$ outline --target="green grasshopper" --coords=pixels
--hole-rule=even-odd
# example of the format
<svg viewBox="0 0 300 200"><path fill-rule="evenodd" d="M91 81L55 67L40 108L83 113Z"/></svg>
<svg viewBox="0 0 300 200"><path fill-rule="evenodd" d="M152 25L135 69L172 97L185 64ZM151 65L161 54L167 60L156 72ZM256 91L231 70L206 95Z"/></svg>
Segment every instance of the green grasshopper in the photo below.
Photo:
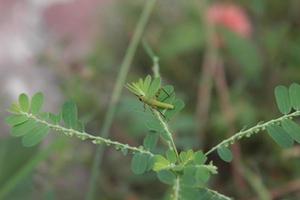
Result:
<svg viewBox="0 0 300 200"><path fill-rule="evenodd" d="M163 91L167 94L168 98L170 96L161 86L161 79L159 78L154 78L153 81L150 75L148 75L144 80L140 78L138 82L132 82L131 84L127 84L125 87L135 95L139 98L138 99L146 105L150 106L151 108L156 110L159 111L162 116L165 116L157 109L174 109L174 105L160 101L159 102L158 97L161 91Z"/></svg>

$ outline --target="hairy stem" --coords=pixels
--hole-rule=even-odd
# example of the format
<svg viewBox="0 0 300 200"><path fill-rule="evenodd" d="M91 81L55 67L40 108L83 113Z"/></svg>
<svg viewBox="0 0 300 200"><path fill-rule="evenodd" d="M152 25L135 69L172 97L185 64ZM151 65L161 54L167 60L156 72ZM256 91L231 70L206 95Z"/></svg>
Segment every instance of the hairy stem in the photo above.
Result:
<svg viewBox="0 0 300 200"><path fill-rule="evenodd" d="M112 95L104 121L103 126L100 132L100 135L105 138L108 137L110 128L113 120L116 108L117 103L119 100L122 89L131 64L137 48L140 40L149 18L152 11L157 0L150 0L146 2L144 7L135 30L131 41L129 45L122 63L120 69L117 79L117 81L114 87ZM103 148L99 146L96 150L93 163L90 179L89 185L89 189L86 198L88 200L92 200L93 196L96 186L96 180L98 179L100 171L99 169L103 155Z"/></svg>
<svg viewBox="0 0 300 200"><path fill-rule="evenodd" d="M167 141L169 145L169 148L174 151L177 157L177 159L179 159L179 155L174 141L172 134L169 129L167 124L166 123L162 118L160 113L156 110L154 110L154 113L156 117L162 125L164 130L167 134L169 136L169 140L171 141Z"/></svg>
<svg viewBox="0 0 300 200"><path fill-rule="evenodd" d="M125 144L115 141L98 136L96 136L89 134L85 132L81 132L73 129L67 128L64 127L59 125L50 123L47 121L40 119L37 117L29 113L23 112L21 114L25 115L29 118L34 120L39 123L43 124L56 131L62 133L67 136L72 137L76 137L82 140L86 140L88 139L92 141L92 143L97 144L104 144L108 146L112 146L116 148L117 149L125 149L129 150L133 152L137 152L147 154L153 156L155 155L148 151L141 148L134 147L127 144Z"/></svg>
<svg viewBox="0 0 300 200"><path fill-rule="evenodd" d="M249 137L253 135L254 134L266 129L266 127L272 124L279 123L284 120L287 119L295 117L300 116L300 111L296 111L291 113L269 121L264 123L258 124L255 126L251 128L245 130L241 130L241 131L237 133L225 140L215 146L205 153L206 157L208 155L219 148L223 146L226 146L234 144L236 141L241 139L245 137Z"/></svg>

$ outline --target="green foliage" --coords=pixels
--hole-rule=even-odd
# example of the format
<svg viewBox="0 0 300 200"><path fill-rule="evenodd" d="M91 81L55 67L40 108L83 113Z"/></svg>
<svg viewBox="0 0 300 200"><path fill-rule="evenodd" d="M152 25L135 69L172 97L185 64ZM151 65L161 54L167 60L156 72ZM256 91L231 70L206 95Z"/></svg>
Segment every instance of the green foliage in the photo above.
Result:
<svg viewBox="0 0 300 200"><path fill-rule="evenodd" d="M140 78L138 82L126 85L129 90L138 96L148 97L167 104L173 105L175 109L169 109L150 105L150 114L146 114L148 118L147 126L150 131L145 137L143 141L143 146L138 147L134 147L104 138L91 135L85 132L82 124L78 119L78 112L76 104L71 101L64 103L59 114L55 114L41 111L44 98L42 93L36 93L30 101L26 94L21 94L18 103L13 103L10 109L11 115L6 118L6 123L11 126L11 134L15 137L22 137L22 144L27 147L36 145L52 130L62 133L68 136L74 136L82 140L90 140L95 144L99 144L112 145L116 150L120 150L126 156L129 150L134 153L131 163L131 168L134 174L140 175L151 170L155 172L159 180L163 183L173 186L174 193L171 195L177 199L188 200L203 198L224 199L230 199L206 187L212 175L217 174L217 168L213 165L212 161L207 162L207 155L216 150L220 158L226 162L231 162L233 158L232 153L228 146L245 137L249 137L257 133L262 130L267 130L269 136L280 146L286 148L291 147L295 141L300 143L300 126L291 119L300 115L299 106L299 85L293 84L288 88L284 86L278 86L275 90L275 97L277 105L280 111L284 115L276 119L263 123L259 123L255 126L251 128L242 130L214 147L207 152L189 150L178 153L172 134L169 129L167 122L184 107L184 103L179 99L176 98L173 86L169 85L161 86L161 78L156 78L152 80L151 76L147 76L144 80ZM169 147L164 151L158 149L157 146L159 135ZM163 152L159 154L155 154L152 152Z"/></svg>
<svg viewBox="0 0 300 200"><path fill-rule="evenodd" d="M299 143L300 143L300 126L298 124L293 121L289 119L284 119L286 120L283 120L281 124L283 128L289 135L292 139Z"/></svg>
<svg viewBox="0 0 300 200"><path fill-rule="evenodd" d="M217 149L218 154L222 160L226 161L227 162L231 162L233 158L232 152L226 147L221 147Z"/></svg>
<svg viewBox="0 0 300 200"><path fill-rule="evenodd" d="M27 112L28 112L30 108L30 104L29 97L25 94L24 93L20 95L19 98L19 106L22 111Z"/></svg>
<svg viewBox="0 0 300 200"><path fill-rule="evenodd" d="M176 178L176 176L172 171L168 170L162 170L158 172L157 175L158 179L162 182L169 185L173 185Z"/></svg>
<svg viewBox="0 0 300 200"><path fill-rule="evenodd" d="M279 109L282 114L288 114L291 110L291 104L289 96L289 92L287 88L284 86L277 86L275 89L275 96L277 105Z"/></svg>
<svg viewBox="0 0 300 200"><path fill-rule="evenodd" d="M32 114L38 114L40 111L42 107L44 101L44 97L42 93L40 92L36 93L32 98L31 103L31 110Z"/></svg>
<svg viewBox="0 0 300 200"><path fill-rule="evenodd" d="M293 144L294 143L292 138L287 134L285 130L278 125L274 124L273 125L267 126L267 129L268 133L277 144L282 147L285 148L291 147Z"/></svg>
<svg viewBox="0 0 300 200"><path fill-rule="evenodd" d="M64 123L67 128L71 128L75 129L77 128L78 120L78 113L77 108L75 103L71 101L64 103L62 110L62 116Z"/></svg>
<svg viewBox="0 0 300 200"><path fill-rule="evenodd" d="M147 168L150 158L147 154L137 153L133 156L131 163L131 167L132 171L136 174L143 174L147 169Z"/></svg>
<svg viewBox="0 0 300 200"><path fill-rule="evenodd" d="M296 110L300 110L300 85L295 83L293 83L289 88L289 94L292 107Z"/></svg>

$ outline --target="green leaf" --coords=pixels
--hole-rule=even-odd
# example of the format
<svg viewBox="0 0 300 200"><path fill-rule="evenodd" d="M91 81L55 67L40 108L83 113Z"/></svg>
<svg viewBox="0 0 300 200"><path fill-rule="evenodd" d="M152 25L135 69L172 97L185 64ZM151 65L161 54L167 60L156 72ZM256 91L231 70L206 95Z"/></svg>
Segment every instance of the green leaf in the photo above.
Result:
<svg viewBox="0 0 300 200"><path fill-rule="evenodd" d="M185 151L180 152L179 156L181 161L186 164L187 163L190 161L192 161L194 158L194 152L192 150L188 150L188 151L185 152Z"/></svg>
<svg viewBox="0 0 300 200"><path fill-rule="evenodd" d="M289 119L285 119L287 120L283 120L281 124L283 128L289 135L289 136L297 142L300 143L300 126L296 123Z"/></svg>
<svg viewBox="0 0 300 200"><path fill-rule="evenodd" d="M194 160L197 165L201 165L205 163L207 159L207 158L202 151L197 151L194 155Z"/></svg>
<svg viewBox="0 0 300 200"><path fill-rule="evenodd" d="M78 113L76 104L74 102L70 101L65 103L64 104L62 110L62 117L67 128L72 128L76 129L77 125L77 117Z"/></svg>
<svg viewBox="0 0 300 200"><path fill-rule="evenodd" d="M288 114L291 110L291 104L290 102L289 93L288 89L284 86L280 85L275 88L275 96L277 105L279 109L282 114Z"/></svg>
<svg viewBox="0 0 300 200"><path fill-rule="evenodd" d="M133 157L131 163L131 168L134 174L138 174L136 175L142 174L146 171L149 157L148 155L140 153L135 153Z"/></svg>
<svg viewBox="0 0 300 200"><path fill-rule="evenodd" d="M221 159L226 162L231 162L233 158L233 156L231 150L226 147L221 147L217 149L217 152Z"/></svg>
<svg viewBox="0 0 300 200"><path fill-rule="evenodd" d="M289 135L283 128L278 125L272 124L274 125L267 126L267 131L270 136L277 144L283 148L287 148L292 146L293 144L293 140Z"/></svg>
<svg viewBox="0 0 300 200"><path fill-rule="evenodd" d="M6 123L12 126L15 126L24 122L28 120L28 117L24 115L12 115L10 116L5 119Z"/></svg>
<svg viewBox="0 0 300 200"><path fill-rule="evenodd" d="M31 110L32 114L37 114L39 113L41 108L43 104L44 98L43 94L40 92L36 93L32 98L31 103Z"/></svg>
<svg viewBox="0 0 300 200"><path fill-rule="evenodd" d="M36 122L35 120L30 119L21 124L14 126L11 128L11 132L12 136L18 137L21 136L28 134L30 132L35 128Z"/></svg>
<svg viewBox="0 0 300 200"><path fill-rule="evenodd" d="M165 113L165 117L169 120L172 118L184 108L185 104L181 99L176 99L172 104L174 105L174 109L169 110Z"/></svg>
<svg viewBox="0 0 300 200"><path fill-rule="evenodd" d="M148 133L145 138L143 142L143 146L146 147L144 148L150 151L153 151L155 149L159 136L157 133Z"/></svg>
<svg viewBox="0 0 300 200"><path fill-rule="evenodd" d="M176 163L177 159L176 153L174 151L170 149L169 148L166 152L166 156L168 160L172 163Z"/></svg>
<svg viewBox="0 0 300 200"><path fill-rule="evenodd" d="M161 80L158 76L156 79L155 77L151 84L148 91L147 96L150 98L154 97L160 88L161 86Z"/></svg>
<svg viewBox="0 0 300 200"><path fill-rule="evenodd" d="M201 166L197 168L195 176L196 178L197 183L202 184L206 183L209 179L210 177L210 173L208 169L202 166Z"/></svg>
<svg viewBox="0 0 300 200"><path fill-rule="evenodd" d="M11 103L10 109L9 107L8 112L15 114L19 114L21 110L20 106L18 105L20 104L14 103L12 105Z"/></svg>
<svg viewBox="0 0 300 200"><path fill-rule="evenodd" d="M158 172L157 175L159 180L164 183L169 185L173 185L174 181L175 181L176 177L174 173L168 170L162 170Z"/></svg>
<svg viewBox="0 0 300 200"><path fill-rule="evenodd" d="M293 83L289 88L289 94L292 107L296 110L300 110L300 85L295 83Z"/></svg>
<svg viewBox="0 0 300 200"><path fill-rule="evenodd" d="M154 158L154 161L153 170L157 172L158 171L159 171L169 168L171 163L165 158L164 157L160 155L156 155Z"/></svg>
<svg viewBox="0 0 300 200"><path fill-rule="evenodd" d="M35 145L39 143L49 132L49 127L45 125L41 124L39 124L39 125L35 127L35 129L30 132L23 137L22 140L22 144L26 147L30 147Z"/></svg>
<svg viewBox="0 0 300 200"><path fill-rule="evenodd" d="M193 187L196 183L195 175L196 173L196 167L192 166L188 166L184 168L184 172L181 180L181 183L186 186Z"/></svg>
<svg viewBox="0 0 300 200"><path fill-rule="evenodd" d="M29 112L30 107L30 103L29 98L25 93L22 93L19 97L19 103L21 110L25 112Z"/></svg>

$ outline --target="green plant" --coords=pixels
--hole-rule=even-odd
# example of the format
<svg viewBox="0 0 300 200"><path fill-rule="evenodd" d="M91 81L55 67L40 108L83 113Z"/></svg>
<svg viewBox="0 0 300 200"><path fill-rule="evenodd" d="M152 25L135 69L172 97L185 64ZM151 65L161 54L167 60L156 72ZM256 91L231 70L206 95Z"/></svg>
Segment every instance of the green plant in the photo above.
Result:
<svg viewBox="0 0 300 200"><path fill-rule="evenodd" d="M217 167L206 157L216 150L222 160L229 162L233 159L229 146L243 138L248 138L262 131L266 130L269 136L280 146L284 148L292 146L295 141L300 143L300 126L292 119L300 115L300 85L294 83L288 87L278 85L275 89L275 98L279 110L283 115L278 118L265 122L259 122L256 126L240 131L229 138L222 141L205 153L201 150L197 151L190 150L178 152L173 136L168 125L168 121L172 119L177 113L183 109L184 105L183 101L176 97L173 86L169 85L160 87L161 80L157 72L153 82L149 76L144 80L140 79L137 83L134 83L135 89L141 91L146 95L150 92L151 96L156 95L156 100L162 102L173 105L173 109L162 107L149 106L151 111L146 124L150 132L145 137L142 146L136 147L125 144L85 132L84 126L78 119L78 114L76 104L70 101L64 103L60 112L56 114L41 111L44 100L43 94L39 92L34 95L31 99L25 94L20 94L18 102L12 104L9 110L11 114L5 121L11 126L11 133L13 137L22 137L22 144L27 147L36 145L46 137L50 130L83 140L87 140L98 145L104 145L113 147L126 155L130 152L133 154L131 165L132 171L136 174L142 174L150 171L154 171L161 182L172 186L170 191L169 198L173 200L214 199L224 200L229 198L213 190L207 188L206 185L212 175L217 174ZM159 138L167 144L164 152L158 151L157 146L157 142ZM167 92L157 93L160 88Z"/></svg>

